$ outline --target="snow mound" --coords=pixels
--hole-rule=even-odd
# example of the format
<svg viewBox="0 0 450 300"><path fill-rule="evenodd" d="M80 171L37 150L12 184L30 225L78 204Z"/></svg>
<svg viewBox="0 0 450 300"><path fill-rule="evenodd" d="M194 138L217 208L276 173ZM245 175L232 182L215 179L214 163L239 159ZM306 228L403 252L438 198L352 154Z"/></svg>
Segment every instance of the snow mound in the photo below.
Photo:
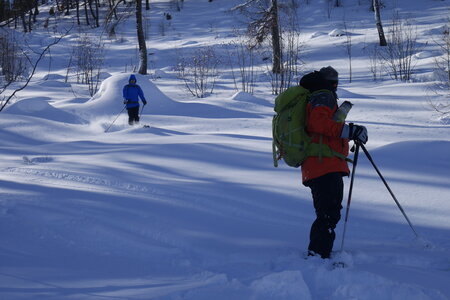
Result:
<svg viewBox="0 0 450 300"><path fill-rule="evenodd" d="M99 74L99 78L103 80L108 78L112 76L109 72L102 72Z"/></svg>
<svg viewBox="0 0 450 300"><path fill-rule="evenodd" d="M420 52L414 55L415 58L418 59L424 59L437 56L440 54L438 54L433 51L423 51L421 52Z"/></svg>
<svg viewBox="0 0 450 300"><path fill-rule="evenodd" d="M435 27L425 32L425 34L430 35L442 35L449 32L450 29L448 25L443 25L441 26Z"/></svg>
<svg viewBox="0 0 450 300"><path fill-rule="evenodd" d="M186 46L195 45L199 43L198 41L189 41L184 43L183 42L182 46Z"/></svg>
<svg viewBox="0 0 450 300"><path fill-rule="evenodd" d="M369 150L369 152L377 165L379 164L384 168L392 168L398 170L406 171L437 176L440 174L443 176L448 176L448 171L450 168L450 161L448 158L448 153L450 153L450 141L446 140L437 141L411 141L395 143L378 148L373 151Z"/></svg>
<svg viewBox="0 0 450 300"><path fill-rule="evenodd" d="M245 103L254 105L258 106L259 105L267 107L272 107L273 105L270 101L256 97L249 93L240 91L236 93L231 97L232 100L237 101L241 103ZM244 108L251 109L253 109L247 106L244 106Z"/></svg>
<svg viewBox="0 0 450 300"><path fill-rule="evenodd" d="M314 38L326 35L326 33L322 32L316 32L312 33L310 37L311 39Z"/></svg>
<svg viewBox="0 0 450 300"><path fill-rule="evenodd" d="M252 114L240 112L225 108L222 108L212 105L200 103L189 103L174 101L158 89L154 83L150 81L151 76L147 76L136 74L137 83L142 89L145 97L148 103L145 107L143 114L171 115L197 117L214 117L219 118L242 117L254 117ZM124 87L128 82L130 74L118 74L110 77L103 81L97 93L85 103L77 103L69 104L64 107L72 110L90 120L97 119L107 116L116 116L124 108L122 92Z"/></svg>
<svg viewBox="0 0 450 300"><path fill-rule="evenodd" d="M72 85L70 84L65 82L54 80L48 80L40 83L39 85L43 87L60 88L70 87Z"/></svg>
<svg viewBox="0 0 450 300"><path fill-rule="evenodd" d="M335 29L331 31L328 35L331 37L337 37L344 36L346 34L345 31L344 31L340 29Z"/></svg>
<svg viewBox="0 0 450 300"><path fill-rule="evenodd" d="M130 74L121 74L112 76L104 80L96 94L89 100L85 103L71 105L70 107L79 113L85 115L97 116L112 115L116 115L124 106L122 92L123 88L128 82ZM136 73L137 83L142 88L145 97L148 101L150 110L160 112L169 106L173 105L173 101L163 94L153 83L149 81L149 77L137 74Z"/></svg>
<svg viewBox="0 0 450 300"><path fill-rule="evenodd" d="M155 78L174 78L176 77L168 73L162 69L157 69L159 70L155 70L154 75Z"/></svg>
<svg viewBox="0 0 450 300"><path fill-rule="evenodd" d="M43 78L44 81L50 80L57 81L65 80L65 77L59 74L55 74L52 73L45 75Z"/></svg>
<svg viewBox="0 0 450 300"><path fill-rule="evenodd" d="M446 71L441 69L435 69L430 72L425 72L417 75L414 79L417 82L427 82L436 81L436 85L438 86L442 84L442 82L444 82L448 75ZM443 90L446 90L446 87L444 87ZM438 92L438 94L436 96L440 94Z"/></svg>
<svg viewBox="0 0 450 300"><path fill-rule="evenodd" d="M31 98L22 100L15 103L8 107L4 112L11 114L24 115L36 117L60 122L76 124L81 124L85 122L77 116L62 110L56 108L51 105L47 102L49 99L45 97L39 97L37 98Z"/></svg>
<svg viewBox="0 0 450 300"><path fill-rule="evenodd" d="M70 87L72 85L66 82L66 77L62 75L53 73L52 73L45 75L39 85L43 87L58 88Z"/></svg>
<svg viewBox="0 0 450 300"><path fill-rule="evenodd" d="M232 96L232 100L241 101L254 102L259 100L256 97L249 93L245 92L239 91Z"/></svg>

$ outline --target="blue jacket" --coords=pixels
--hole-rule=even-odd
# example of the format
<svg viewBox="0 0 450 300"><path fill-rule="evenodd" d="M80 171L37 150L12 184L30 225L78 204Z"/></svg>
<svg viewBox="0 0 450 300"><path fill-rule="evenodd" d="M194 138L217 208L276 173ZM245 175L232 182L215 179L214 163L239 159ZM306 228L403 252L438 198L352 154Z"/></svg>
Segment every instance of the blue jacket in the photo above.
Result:
<svg viewBox="0 0 450 300"><path fill-rule="evenodd" d="M123 89L123 97L126 102L126 107L127 109L135 107L139 107L139 97L145 106L147 103L142 90L139 85L136 84L136 79L135 75L132 74L129 79L129 84L125 85Z"/></svg>

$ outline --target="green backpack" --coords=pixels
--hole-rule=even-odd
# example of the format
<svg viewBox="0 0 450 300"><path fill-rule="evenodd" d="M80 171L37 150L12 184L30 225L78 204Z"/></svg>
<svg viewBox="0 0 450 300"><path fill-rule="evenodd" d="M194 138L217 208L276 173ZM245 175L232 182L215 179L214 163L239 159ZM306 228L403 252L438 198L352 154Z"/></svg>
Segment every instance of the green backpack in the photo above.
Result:
<svg viewBox="0 0 450 300"><path fill-rule="evenodd" d="M307 157L311 156L328 157L337 156L345 158L343 155L334 151L327 145L322 143L322 135L320 138L320 143L311 143L312 138L307 133L305 128L306 124L306 106L311 95L310 91L300 86L292 86L276 97L274 110L276 114L273 118L272 124L273 142L273 156L274 166L278 168L278 160L282 158L288 166L298 168L304 161ZM331 92L327 90L320 90L313 93L326 92Z"/></svg>

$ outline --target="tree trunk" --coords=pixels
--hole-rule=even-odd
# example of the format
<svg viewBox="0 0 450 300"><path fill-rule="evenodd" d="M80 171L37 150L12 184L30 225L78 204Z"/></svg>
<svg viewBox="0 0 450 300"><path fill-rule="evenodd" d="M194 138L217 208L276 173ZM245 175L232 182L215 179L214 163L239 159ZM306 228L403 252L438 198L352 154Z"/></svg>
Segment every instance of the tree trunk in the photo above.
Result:
<svg viewBox="0 0 450 300"><path fill-rule="evenodd" d="M98 6L98 1L96 0L88 0L89 8L91 14L94 19L96 28L97 27L99 27L99 23ZM92 6L92 1L95 1L95 12Z"/></svg>
<svg viewBox="0 0 450 300"><path fill-rule="evenodd" d="M95 0L95 6L96 16L95 20L96 24L96 27L100 27L99 22L99 0Z"/></svg>
<svg viewBox="0 0 450 300"><path fill-rule="evenodd" d="M147 73L147 52L146 43L144 35L143 25L142 14L142 0L136 0L136 17L137 33L139 49L139 68L138 73L144 75L148 74Z"/></svg>
<svg viewBox="0 0 450 300"><path fill-rule="evenodd" d="M35 23L37 20L37 15L39 14L39 10L38 6L39 6L38 0L35 0L34 5L33 21Z"/></svg>
<svg viewBox="0 0 450 300"><path fill-rule="evenodd" d="M115 5L114 2L114 0L108 0L109 10L110 8L110 14L111 12L114 16L115 20L118 20L118 18Z"/></svg>
<svg viewBox="0 0 450 300"><path fill-rule="evenodd" d="M379 4L379 0L373 0L373 5L375 13L376 26L377 28L380 42L380 46L387 46L387 42L385 37L383 27L381 21L380 8Z"/></svg>
<svg viewBox="0 0 450 300"><path fill-rule="evenodd" d="M69 0L68 0L65 2L66 8L65 16L66 14L66 16L70 15L70 4Z"/></svg>
<svg viewBox="0 0 450 300"><path fill-rule="evenodd" d="M24 29L24 32L27 33L28 31L27 25L26 23L25 12L22 12L21 15L22 25Z"/></svg>
<svg viewBox="0 0 450 300"><path fill-rule="evenodd" d="M76 2L76 14L77 24L80 25L81 25L80 18L80 14L79 1L81 0L75 0Z"/></svg>
<svg viewBox="0 0 450 300"><path fill-rule="evenodd" d="M278 11L278 7L277 0L272 0L272 4L270 10L272 15L271 18L272 22L271 27L272 42L273 54L273 61L272 72L275 73L279 74L281 71L281 62L282 58L280 38L279 28Z"/></svg>
<svg viewBox="0 0 450 300"><path fill-rule="evenodd" d="M31 32L32 30L32 20L33 14L32 9L31 7L29 11L28 22L28 31Z"/></svg>
<svg viewBox="0 0 450 300"><path fill-rule="evenodd" d="M89 26L90 25L88 11L88 0L84 0L84 8L85 14L86 24Z"/></svg>

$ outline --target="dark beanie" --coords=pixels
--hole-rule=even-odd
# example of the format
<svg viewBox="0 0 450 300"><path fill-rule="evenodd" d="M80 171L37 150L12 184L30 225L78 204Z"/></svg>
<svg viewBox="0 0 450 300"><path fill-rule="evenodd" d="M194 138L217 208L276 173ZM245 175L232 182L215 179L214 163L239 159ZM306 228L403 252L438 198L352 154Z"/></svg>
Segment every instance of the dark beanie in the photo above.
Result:
<svg viewBox="0 0 450 300"><path fill-rule="evenodd" d="M338 73L333 67L329 66L327 67L325 67L321 68L319 72L320 72L324 79L331 81L338 81Z"/></svg>

